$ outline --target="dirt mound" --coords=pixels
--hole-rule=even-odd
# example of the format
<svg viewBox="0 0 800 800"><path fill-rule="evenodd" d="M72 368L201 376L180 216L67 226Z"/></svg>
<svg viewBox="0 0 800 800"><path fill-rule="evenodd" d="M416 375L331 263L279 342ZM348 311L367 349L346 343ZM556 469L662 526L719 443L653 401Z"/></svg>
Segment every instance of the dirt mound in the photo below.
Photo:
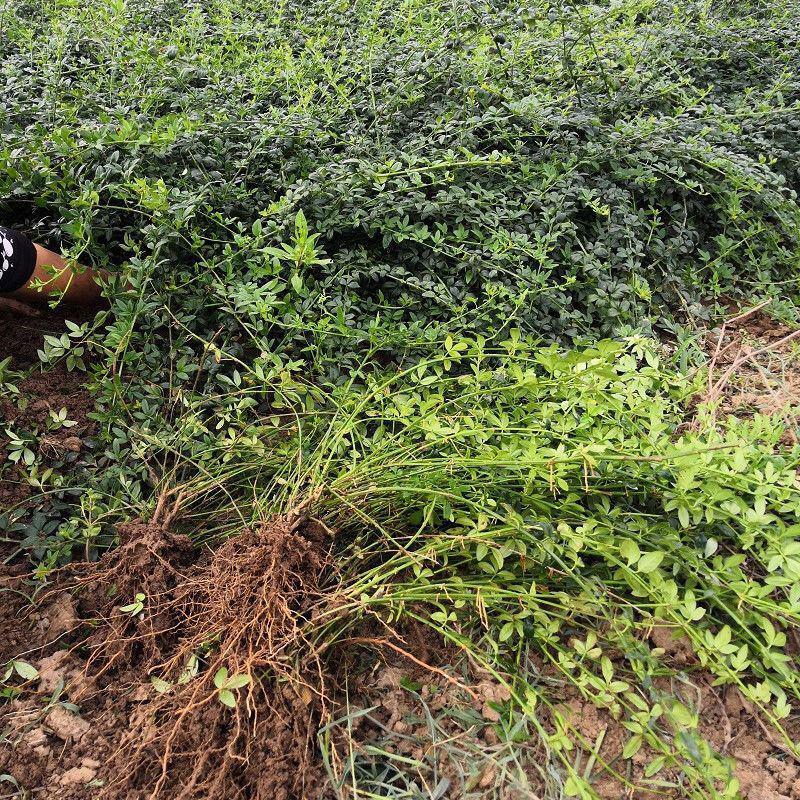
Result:
<svg viewBox="0 0 800 800"><path fill-rule="evenodd" d="M21 619L31 604L30 592L25 584L26 573L24 567L17 565L10 566L0 564L0 629L5 634L0 640L0 664L4 663L19 653L27 641L25 633L22 628Z"/></svg>
<svg viewBox="0 0 800 800"><path fill-rule="evenodd" d="M36 652L47 646L53 646L66 639L78 624L75 604L71 594L64 592L54 592L48 598L32 606L31 599L34 589L18 576L0 576L0 628L5 633L0 645L0 665L13 658L24 658L28 652Z"/></svg>
<svg viewBox="0 0 800 800"><path fill-rule="evenodd" d="M553 777L564 771L557 754L548 751L532 731L526 737L517 717L509 716L509 691L499 680L462 658L423 669L414 655L410 660L389 649L370 672L352 682L348 709L336 711L337 722L327 726L334 746L333 771L345 787L356 772L365 788L391 783L400 795L413 795L414 787L440 787L444 797L479 799L491 797L512 800L557 796L560 790ZM715 686L713 677L701 669L686 639L674 638L666 626L652 629L653 643L664 646L664 671L675 670L674 678L655 677L650 688L665 707L676 701L693 710L699 721L697 729L664 730L698 756L715 754L739 781L741 800L800 800L800 764L781 740L760 719L758 710L733 686ZM553 708L541 707L539 719L550 733L566 728L575 745L564 754L601 800L670 798L680 800L697 794L689 784L679 763L667 758L654 774L647 769L660 754L645 743L629 758L623 752L631 736L624 719L584 698L558 670L537 661L531 667L549 687ZM516 740L506 737L516 719ZM790 725L789 733L795 740L798 734Z"/></svg>
<svg viewBox="0 0 800 800"><path fill-rule="evenodd" d="M65 650L56 650L52 654L33 661L38 670L38 676L30 682L29 690L8 704L0 715L0 728L5 746L0 749L0 772L11 774L22 792L29 791L36 796L83 800L94 796L97 788L102 782L99 776L102 764L113 750L116 732L126 721L121 717L108 717L108 712L115 713L109 697L99 694L97 684L85 674L81 659Z"/></svg>
<svg viewBox="0 0 800 800"><path fill-rule="evenodd" d="M325 696L324 671L311 643L303 639L302 624L323 596L318 585L328 562L323 541L311 530L308 536L284 519L229 539L208 560L191 571L170 596L155 601L161 614L176 614L181 637L165 661L146 665L159 690L132 724L120 747L128 772L124 779L110 784L107 796L125 798L132 787L152 786L152 797L188 798L249 796L255 798L310 797L315 780L311 768L314 735ZM295 661L301 653L305 663Z"/></svg>
<svg viewBox="0 0 800 800"><path fill-rule="evenodd" d="M281 518L198 554L188 539L152 525L131 524L120 527L120 545L95 564L74 564L59 574L60 585L29 602L30 587L20 569L6 569L3 586L20 591L0 592L0 607L8 636L2 659L23 658L37 673L13 677L11 700L0 709L0 768L33 795L71 800L191 800L195 798L309 800L330 796L331 779L349 797L348 784L391 785L411 796L425 786L445 797L545 797L561 767L531 731L507 735L513 723L507 687L448 648L422 624L395 634L380 626L347 640L335 653L320 654L305 636L305 622L331 606L323 586L330 567L326 532ZM746 800L800 800L800 769L787 750L766 731L753 708L733 687L714 687L682 640L673 639L668 628L654 628L651 637L681 680L656 679L653 690L678 699L700 716L698 734L732 765ZM630 735L620 721L566 687L556 709L586 744L570 754L601 799L627 797L631 783L640 787L631 797L687 797L680 769L669 764L648 780L644 772L656 754L645 745L629 759L622 752ZM320 762L316 734L321 725L328 744L328 775ZM551 686L564 685L540 663L536 669ZM336 694L337 675L347 679L347 698ZM622 781L602 772L602 762L624 777Z"/></svg>
<svg viewBox="0 0 800 800"><path fill-rule="evenodd" d="M329 565L326 536L309 524L281 519L242 534L199 556L188 539L152 525L131 524L120 527L120 545L95 564L75 564L61 572L59 590L45 594L31 616L49 614L53 626L64 597L74 598L71 625L62 613L59 638L39 638L28 659L39 675L20 684L19 695L0 713L0 725L12 747L0 757L0 770L11 774L22 786L69 798L235 798L310 798L318 795L322 776L314 739L326 702L326 675L323 663L303 636L303 625L324 597L319 584Z"/></svg>
<svg viewBox="0 0 800 800"><path fill-rule="evenodd" d="M118 526L119 546L105 553L99 562L73 565L66 572L78 578L69 585L79 599L81 618L94 620L94 629L82 643L87 655L87 671L102 674L118 665L123 670L136 665L153 663L162 657L164 642L169 649L169 637L175 635L180 620L162 605L185 577L184 573L197 557L189 537L173 534L158 526L140 523L128 523Z"/></svg>

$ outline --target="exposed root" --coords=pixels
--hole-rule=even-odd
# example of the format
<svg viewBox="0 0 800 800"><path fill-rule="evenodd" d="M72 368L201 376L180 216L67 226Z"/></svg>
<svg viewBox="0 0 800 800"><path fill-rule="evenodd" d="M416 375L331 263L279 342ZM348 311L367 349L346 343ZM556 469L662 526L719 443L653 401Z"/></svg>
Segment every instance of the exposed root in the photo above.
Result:
<svg viewBox="0 0 800 800"><path fill-rule="evenodd" d="M97 563L84 565L75 582L65 587L78 591L83 619L92 618L95 629L81 645L88 650L86 669L97 677L117 665L153 663L166 656L164 645L170 634L175 633L179 622L171 608L175 588L184 580L195 555L193 544L188 537L173 534L160 527L141 523L128 523L118 527L120 545L107 553ZM141 613L121 610L137 603L137 597L141 599Z"/></svg>
<svg viewBox="0 0 800 800"><path fill-rule="evenodd" d="M171 533L163 527L142 523L126 523L118 527L119 546L109 551L96 564L85 564L75 587L89 590L83 593L85 605L89 597L94 604L94 610L106 612L117 603L126 603L137 593L143 593L148 596L165 592L185 577L183 571L192 563L194 548L189 537Z"/></svg>
<svg viewBox="0 0 800 800"><path fill-rule="evenodd" d="M138 691L145 700L134 716L113 760L125 769L113 770L102 797L123 798L147 788L149 798L168 797L183 800L212 797L289 798L313 797L317 778L311 766L314 750L313 737L327 705L323 666L311 643L304 638L303 625L324 597L319 584L329 565L324 532L312 525L298 526L296 519L281 519L235 536L177 582L174 564L167 565L139 625L153 616L160 621L134 636L118 609L107 619L119 641L106 641L104 652L94 640L94 658L102 656L107 664L118 661L119 646L139 645L139 677L155 681ZM140 543L140 552L159 561L158 550ZM140 576L138 592L156 588ZM96 574L106 579L113 567L104 564ZM153 642L148 651L140 650L143 639ZM226 685L223 674L234 686L224 695Z"/></svg>
<svg viewBox="0 0 800 800"><path fill-rule="evenodd" d="M78 758L94 744L99 760L72 765L59 777L48 779L46 769L35 779L49 791L62 792L62 782L75 779L77 788L64 798L84 797L80 783L97 779L91 790L92 800L197 800L211 798L246 798L254 800L302 800L318 797L325 780L315 736L329 708L326 674L320 654L305 636L306 623L330 601L321 584L332 568L330 556L331 531L300 510L227 540L216 550L197 551L188 537L176 535L154 524L133 523L119 527L120 545L96 563L72 564L57 576L56 588L38 599L37 608L51 609L45 643L31 649L31 659L39 669L37 691L4 717L12 722L17 758L39 763L43 736L60 736ZM52 692L75 703L75 712L41 704Z"/></svg>

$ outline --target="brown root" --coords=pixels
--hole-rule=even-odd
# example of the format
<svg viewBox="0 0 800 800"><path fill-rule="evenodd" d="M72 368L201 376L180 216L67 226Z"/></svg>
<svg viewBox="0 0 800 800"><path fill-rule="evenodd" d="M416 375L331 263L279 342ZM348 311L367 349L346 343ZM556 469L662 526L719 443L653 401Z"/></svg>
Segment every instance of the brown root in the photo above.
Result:
<svg viewBox="0 0 800 800"><path fill-rule="evenodd" d="M163 648L171 633L177 632L178 621L171 609L175 588L183 581L196 554L192 542L187 536L177 535L157 526L140 523L126 523L118 527L119 546L108 552L97 562L82 565L76 580L65 587L78 592L82 619L93 619L94 631L80 644L88 650L87 670L96 677L117 665L134 665L154 663L165 655ZM136 603L137 596L141 598L142 613L121 610Z"/></svg>
<svg viewBox="0 0 800 800"><path fill-rule="evenodd" d="M140 678L154 680L138 690L145 701L136 712L113 760L126 769L117 771L101 796L120 799L146 787L150 798L168 797L183 800L212 797L293 798L314 796L317 777L312 767L315 732L325 709L324 669L310 642L304 638L303 626L323 597L320 582L329 565L324 538L311 526L296 528L287 519L279 519L229 539L204 562L191 569L185 577L156 598L152 609L168 628L151 627L155 643L148 658L140 661ZM226 691L226 680L234 684Z"/></svg>
<svg viewBox="0 0 800 800"><path fill-rule="evenodd" d="M198 800L212 797L293 800L318 797L325 782L315 736L328 711L328 679L321 655L306 637L307 622L331 601L322 584L331 575L331 531L303 514L293 513L232 537L213 550L197 551L190 539L153 524L133 523L119 526L120 545L95 563L71 564L55 577L52 588L31 607L31 624L46 614L50 625L28 656L39 670L23 699L16 701L4 718L13 721L14 751L5 761L23 783L30 771L20 764L37 764L36 784L69 800L90 796L95 800ZM52 768L47 742L60 736L70 755L61 768ZM65 709L49 697L71 702Z"/></svg>

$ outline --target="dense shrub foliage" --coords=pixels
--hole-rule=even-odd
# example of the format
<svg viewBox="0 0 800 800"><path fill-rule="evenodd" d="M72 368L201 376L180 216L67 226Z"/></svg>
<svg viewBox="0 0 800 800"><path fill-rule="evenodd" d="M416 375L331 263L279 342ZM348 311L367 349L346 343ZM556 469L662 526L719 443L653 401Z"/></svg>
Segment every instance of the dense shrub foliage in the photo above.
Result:
<svg viewBox="0 0 800 800"><path fill-rule="evenodd" d="M7 100L2 113L2 218L95 263L123 271L165 296L180 285L182 322L197 333L244 326L259 349L286 349L309 369L350 370L366 340L396 353L408 339L434 337L443 325L491 336L508 323L549 338L594 337L705 314L702 301L739 290L752 294L767 285L794 286L798 222L797 4L619 3L552 5L467 3L399 4L287 2L273 8L224 0L211 3L15 4L6 16L2 64ZM267 249L292 240L298 210L318 237L317 256L276 260ZM169 322L159 314L145 323L150 337Z"/></svg>

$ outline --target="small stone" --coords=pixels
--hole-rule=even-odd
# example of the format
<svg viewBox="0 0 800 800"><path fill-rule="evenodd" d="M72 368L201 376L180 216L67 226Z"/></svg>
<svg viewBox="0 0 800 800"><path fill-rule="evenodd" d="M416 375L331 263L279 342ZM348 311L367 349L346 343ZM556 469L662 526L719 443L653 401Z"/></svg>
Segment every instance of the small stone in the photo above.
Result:
<svg viewBox="0 0 800 800"><path fill-rule="evenodd" d="M147 686L141 683L133 692L130 698L132 701L139 702L145 702L152 696L152 686Z"/></svg>
<svg viewBox="0 0 800 800"><path fill-rule="evenodd" d="M46 726L59 738L65 741L78 741L83 738L90 729L90 725L86 720L75 714L60 706L56 706L53 710L49 712L45 719Z"/></svg>
<svg viewBox="0 0 800 800"><path fill-rule="evenodd" d="M483 738L487 745L493 746L499 744L500 739L494 727L488 726L484 729Z"/></svg>
<svg viewBox="0 0 800 800"><path fill-rule="evenodd" d="M493 764L491 764L485 768L479 780L479 788L486 789L494 785L497 777L497 767Z"/></svg>
<svg viewBox="0 0 800 800"><path fill-rule="evenodd" d="M96 769L85 767L74 767L62 774L58 782L63 786L87 784L95 778L96 774Z"/></svg>

